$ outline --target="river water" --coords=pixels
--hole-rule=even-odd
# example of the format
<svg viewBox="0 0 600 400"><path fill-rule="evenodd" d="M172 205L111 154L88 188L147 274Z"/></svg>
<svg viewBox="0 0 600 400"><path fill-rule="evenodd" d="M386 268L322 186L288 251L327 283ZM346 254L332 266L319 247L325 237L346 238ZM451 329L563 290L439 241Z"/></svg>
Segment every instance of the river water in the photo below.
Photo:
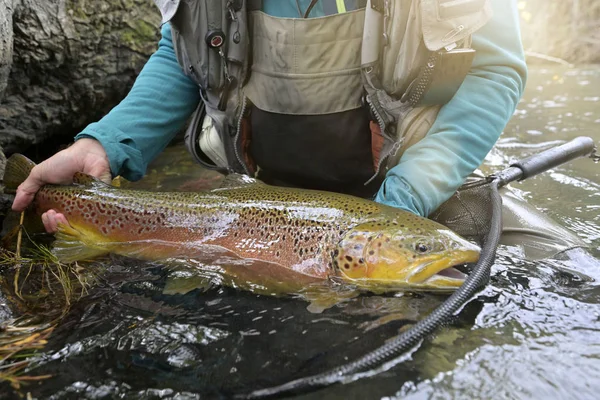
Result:
<svg viewBox="0 0 600 400"><path fill-rule="evenodd" d="M173 272L157 265L114 259L99 283L62 320L36 362L35 374L50 374L54 377L26 387L33 397L58 399L69 398L228 398L233 394L278 384L293 378L309 375L351 360L382 344L438 305L444 297L435 295L362 296L316 314L308 311L305 300L270 297L225 287L213 286L194 289L193 277L174 286ZM416 399L530 398L593 399L600 389L600 271L580 265L573 272L551 262L522 260L516 248L500 247L489 286L465 306L459 315L428 339L404 361L387 370L343 385L338 385L297 397L307 399ZM572 68L561 67L532 67L525 96L497 145L481 168L487 173L500 170L510 162L584 134L600 142L600 66ZM512 186L520 196L576 233L589 245L589 252L600 257L600 166L587 159L573 162ZM173 146L151 167L140 188L195 190L218 185L218 176L198 170L179 146Z"/></svg>

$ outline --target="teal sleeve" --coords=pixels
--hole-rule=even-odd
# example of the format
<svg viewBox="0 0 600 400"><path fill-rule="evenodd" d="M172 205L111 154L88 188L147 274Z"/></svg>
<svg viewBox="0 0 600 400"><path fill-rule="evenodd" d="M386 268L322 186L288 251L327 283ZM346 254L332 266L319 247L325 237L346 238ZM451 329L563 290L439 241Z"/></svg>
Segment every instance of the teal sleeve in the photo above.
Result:
<svg viewBox="0 0 600 400"><path fill-rule="evenodd" d="M183 73L176 59L172 42L170 24L165 24L161 29L162 36L157 50L149 59L137 78L131 90L124 100L99 121L88 125L75 139L90 137L99 141L107 153L113 175L121 175L129 180L139 180L145 173L148 163L156 157L183 127L200 100L199 90L197 85Z"/></svg>
<svg viewBox="0 0 600 400"><path fill-rule="evenodd" d="M452 195L465 180L482 162L497 140L514 112L524 89L527 73L521 41L516 0L492 0L494 16L485 26L473 35L473 48L477 51L471 70L455 96L441 108L439 115L425 138L408 149L402 156L398 165L390 169L376 197L376 201L408 210L422 216L427 216Z"/></svg>

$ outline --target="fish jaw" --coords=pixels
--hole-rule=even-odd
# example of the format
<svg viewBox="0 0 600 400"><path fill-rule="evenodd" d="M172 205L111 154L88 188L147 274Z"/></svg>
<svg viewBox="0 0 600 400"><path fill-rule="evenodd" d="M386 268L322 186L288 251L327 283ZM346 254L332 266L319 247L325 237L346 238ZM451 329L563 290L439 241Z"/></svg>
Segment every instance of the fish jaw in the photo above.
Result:
<svg viewBox="0 0 600 400"><path fill-rule="evenodd" d="M467 276L453 267L475 262L480 258L478 251L464 251L449 255L436 255L422 259L418 265L407 268L405 260L401 260L395 264L381 265L369 268L367 276L352 278L344 275L346 281L364 289L379 292L398 290L408 290L452 291L461 286Z"/></svg>
<svg viewBox="0 0 600 400"><path fill-rule="evenodd" d="M422 261L420 265L408 276L408 284L415 285L425 288L438 289L445 289L458 288L464 282L466 275L454 268L456 266L476 262L479 258L479 251L473 250L452 251L449 255L436 255Z"/></svg>

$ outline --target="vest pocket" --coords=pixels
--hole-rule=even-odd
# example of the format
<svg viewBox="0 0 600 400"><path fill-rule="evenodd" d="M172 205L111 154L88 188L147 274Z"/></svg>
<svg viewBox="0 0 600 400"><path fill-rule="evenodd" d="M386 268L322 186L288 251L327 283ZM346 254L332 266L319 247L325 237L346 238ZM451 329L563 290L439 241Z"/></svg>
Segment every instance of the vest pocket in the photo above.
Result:
<svg viewBox="0 0 600 400"><path fill-rule="evenodd" d="M161 12L162 18L162 23L171 23L174 49L178 61L185 73L204 89L209 90L219 89L223 86L222 67L222 60L217 49L211 49L206 42L208 33L218 31L225 32L227 25L227 11L225 7L226 2L221 1L179 0L154 0Z"/></svg>
<svg viewBox="0 0 600 400"><path fill-rule="evenodd" d="M436 119L441 106L429 106L412 108L405 116L398 121L397 128L397 135L402 141L402 145L399 151L389 157L387 161L387 168L391 169L399 163L400 159L406 150L418 142L425 138Z"/></svg>
<svg viewBox="0 0 600 400"><path fill-rule="evenodd" d="M421 0L420 5L423 39L428 50L433 51L437 51L446 46L462 41L484 25L492 17L492 11L490 0Z"/></svg>

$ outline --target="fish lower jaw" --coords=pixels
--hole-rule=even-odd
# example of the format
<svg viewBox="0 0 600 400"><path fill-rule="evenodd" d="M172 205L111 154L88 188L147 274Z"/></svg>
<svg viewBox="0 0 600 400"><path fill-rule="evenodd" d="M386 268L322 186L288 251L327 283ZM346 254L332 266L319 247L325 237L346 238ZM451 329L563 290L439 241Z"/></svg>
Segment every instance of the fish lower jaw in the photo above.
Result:
<svg viewBox="0 0 600 400"><path fill-rule="evenodd" d="M421 287L424 289L445 289L452 290L457 288L462 285L467 276L467 275L455 268L460 265L464 265L464 262L448 263L441 260L435 260L425 263L416 270L408 279L409 282L416 287Z"/></svg>
<svg viewBox="0 0 600 400"><path fill-rule="evenodd" d="M462 285L467 275L461 272L453 267L449 267L424 279L423 281L417 282L405 279L374 279L370 278L356 279L349 279L340 277L342 281L352 285L361 290L369 291L378 294L389 292L452 292Z"/></svg>
<svg viewBox="0 0 600 400"><path fill-rule="evenodd" d="M425 288L438 289L442 290L445 289L452 290L457 288L461 286L467 277L468 276L457 269L453 267L449 267L438 272L427 278L423 281L418 284L422 285Z"/></svg>

